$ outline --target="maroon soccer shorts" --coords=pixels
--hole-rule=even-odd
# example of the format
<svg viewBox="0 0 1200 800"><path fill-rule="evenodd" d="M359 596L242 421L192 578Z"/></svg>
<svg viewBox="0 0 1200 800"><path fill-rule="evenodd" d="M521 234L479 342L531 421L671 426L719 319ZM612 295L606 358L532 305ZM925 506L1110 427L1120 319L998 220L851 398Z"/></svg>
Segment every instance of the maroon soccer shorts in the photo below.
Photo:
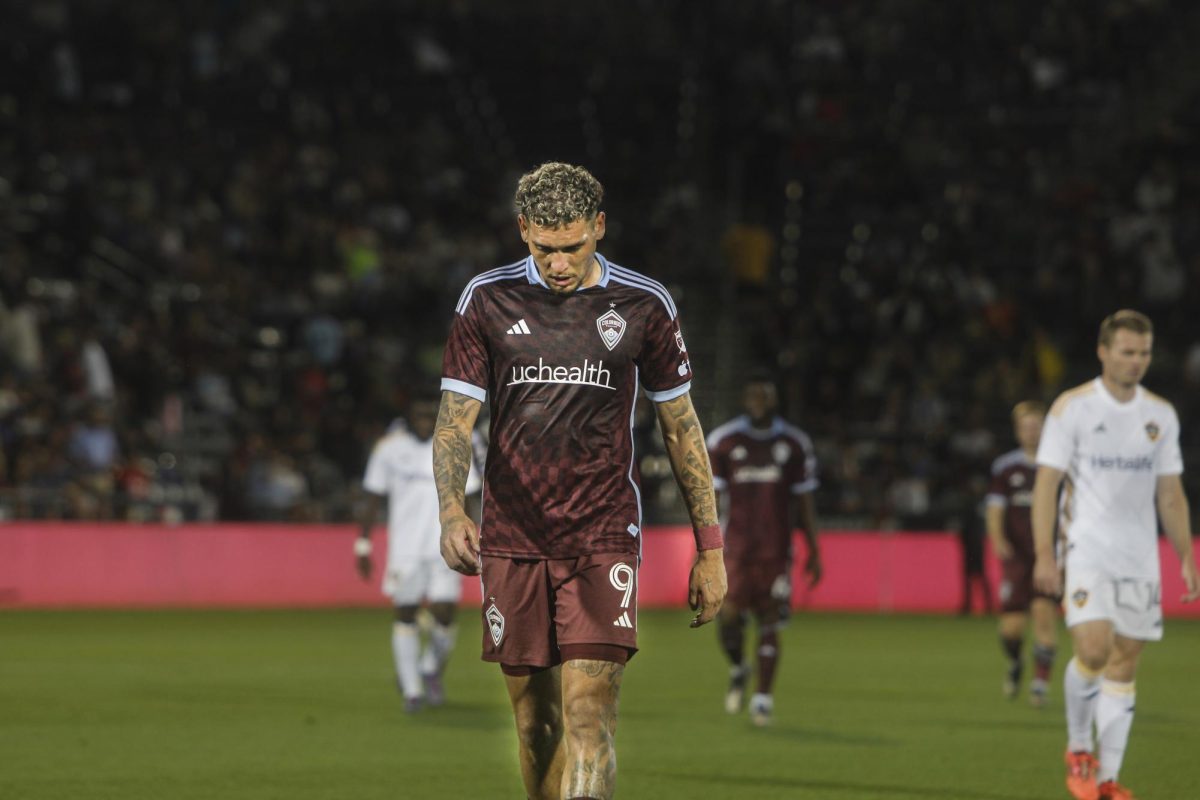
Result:
<svg viewBox="0 0 1200 800"><path fill-rule="evenodd" d="M1031 558L1015 557L1002 561L1002 578L999 590L999 596L1002 613L1023 613L1029 611L1033 598L1044 598L1056 603L1061 602L1061 598L1046 594L1036 589L1033 582L1034 560Z"/></svg>
<svg viewBox="0 0 1200 800"><path fill-rule="evenodd" d="M637 556L628 554L595 554L568 559L528 559L487 556L482 557L483 619L483 660L510 666L549 667L563 662L562 648L577 654L568 657L589 657L587 644L623 649L629 656L636 652L637 598Z"/></svg>
<svg viewBox="0 0 1200 800"><path fill-rule="evenodd" d="M772 613L779 609L782 601L772 596L772 588L776 580L787 573L787 565L773 562L756 561L743 563L735 562L726 562L728 587L726 602L741 611L750 611L760 615Z"/></svg>

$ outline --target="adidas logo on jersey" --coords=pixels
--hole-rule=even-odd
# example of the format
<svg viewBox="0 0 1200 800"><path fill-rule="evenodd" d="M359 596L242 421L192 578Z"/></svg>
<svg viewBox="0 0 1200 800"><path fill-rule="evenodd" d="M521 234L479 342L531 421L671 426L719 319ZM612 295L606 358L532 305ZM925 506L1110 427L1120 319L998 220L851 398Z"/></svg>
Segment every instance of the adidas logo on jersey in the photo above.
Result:
<svg viewBox="0 0 1200 800"><path fill-rule="evenodd" d="M612 624L617 627L628 628L633 628L634 626L630 619L627 611L624 611Z"/></svg>
<svg viewBox="0 0 1200 800"><path fill-rule="evenodd" d="M525 335L532 334L524 319L522 318L505 332L510 335Z"/></svg>

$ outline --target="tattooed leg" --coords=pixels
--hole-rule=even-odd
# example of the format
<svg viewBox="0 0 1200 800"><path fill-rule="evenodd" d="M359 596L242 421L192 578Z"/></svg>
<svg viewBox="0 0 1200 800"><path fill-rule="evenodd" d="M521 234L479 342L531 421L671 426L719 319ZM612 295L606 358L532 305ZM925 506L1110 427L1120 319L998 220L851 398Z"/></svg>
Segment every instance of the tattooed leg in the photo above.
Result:
<svg viewBox="0 0 1200 800"><path fill-rule="evenodd" d="M556 667L524 677L505 676L518 732L520 768L528 797L532 800L559 800L565 756L563 741L560 668Z"/></svg>
<svg viewBox="0 0 1200 800"><path fill-rule="evenodd" d="M623 665L605 661L577 659L568 661L563 665L562 682L564 732L566 743L566 761L562 783L562 798L594 798L605 800L612 798L615 789L616 767L615 737L619 690L624 669Z"/></svg>

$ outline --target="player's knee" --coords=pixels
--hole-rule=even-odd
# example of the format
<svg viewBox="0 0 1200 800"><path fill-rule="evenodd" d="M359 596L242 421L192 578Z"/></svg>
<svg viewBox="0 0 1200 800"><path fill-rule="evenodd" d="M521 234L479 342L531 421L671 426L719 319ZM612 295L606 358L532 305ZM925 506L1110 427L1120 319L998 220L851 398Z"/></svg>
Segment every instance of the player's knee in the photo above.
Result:
<svg viewBox="0 0 1200 800"><path fill-rule="evenodd" d="M394 620L401 623L410 624L415 623L418 610L416 606L396 606L394 612Z"/></svg>
<svg viewBox="0 0 1200 800"><path fill-rule="evenodd" d="M1098 673L1104 670L1109 661L1111 648L1105 642L1089 641L1076 642L1075 657L1085 669L1094 673Z"/></svg>
<svg viewBox="0 0 1200 800"><path fill-rule="evenodd" d="M455 620L455 606L450 603L437 603L430 606L430 612L435 621L440 625L447 626L453 624Z"/></svg>
<svg viewBox="0 0 1200 800"><path fill-rule="evenodd" d="M573 740L594 743L612 736L616 724L617 708L615 699L610 700L589 694L583 694L564 699L564 733Z"/></svg>

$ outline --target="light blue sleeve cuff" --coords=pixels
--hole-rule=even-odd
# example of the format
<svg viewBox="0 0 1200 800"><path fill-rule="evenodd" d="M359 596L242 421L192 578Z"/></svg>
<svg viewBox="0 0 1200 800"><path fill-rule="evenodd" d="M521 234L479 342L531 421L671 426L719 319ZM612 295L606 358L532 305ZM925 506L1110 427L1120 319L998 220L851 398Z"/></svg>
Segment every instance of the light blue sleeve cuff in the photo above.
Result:
<svg viewBox="0 0 1200 800"><path fill-rule="evenodd" d="M441 382L441 391L451 391L471 398L483 403L487 403L487 394L486 390L469 383L453 379L443 378Z"/></svg>
<svg viewBox="0 0 1200 800"><path fill-rule="evenodd" d="M727 481L723 478L721 478L714 476L713 479L713 486L716 491L723 491L727 489L728 485Z"/></svg>
<svg viewBox="0 0 1200 800"><path fill-rule="evenodd" d="M790 490L792 494L802 494L809 493L818 488L820 482L816 479L812 479L791 485Z"/></svg>
<svg viewBox="0 0 1200 800"><path fill-rule="evenodd" d="M666 402L677 398L689 392L691 383L690 380L683 385L659 392L654 392L649 390L645 390L646 396L651 400L657 403Z"/></svg>

